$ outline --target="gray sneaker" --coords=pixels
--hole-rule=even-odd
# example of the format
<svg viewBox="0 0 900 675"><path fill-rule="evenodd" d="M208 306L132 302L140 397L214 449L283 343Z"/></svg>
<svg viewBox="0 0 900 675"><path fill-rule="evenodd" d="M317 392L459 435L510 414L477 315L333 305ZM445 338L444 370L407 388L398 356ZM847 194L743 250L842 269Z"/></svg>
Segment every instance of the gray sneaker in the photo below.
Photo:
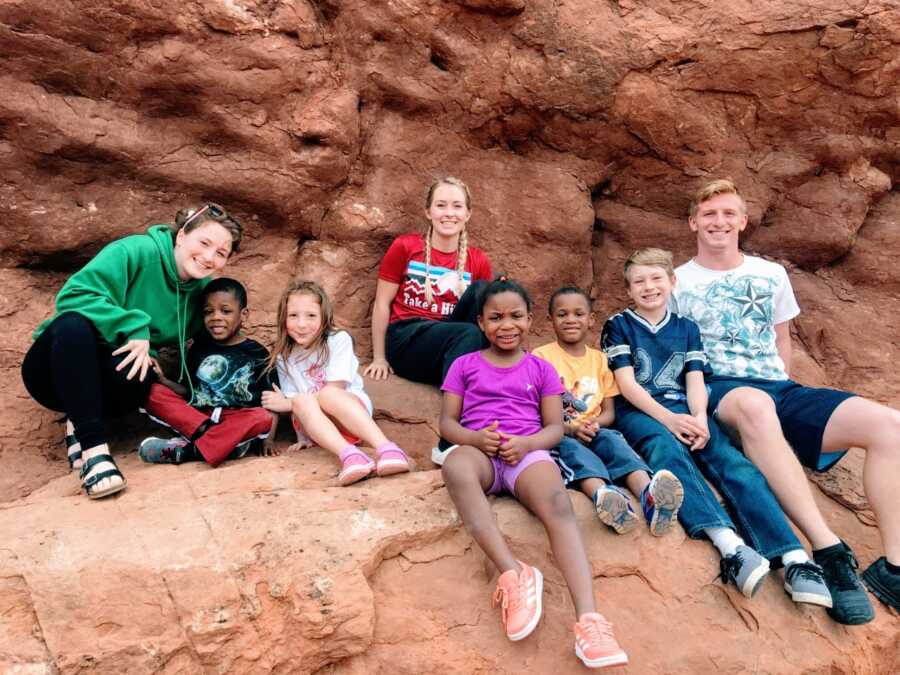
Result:
<svg viewBox="0 0 900 675"><path fill-rule="evenodd" d="M460 446L454 444L442 450L437 446L433 447L431 453L431 458L433 463L439 466L442 466L447 456L455 449Z"/></svg>
<svg viewBox="0 0 900 675"><path fill-rule="evenodd" d="M752 598L758 590L770 569L769 561L747 545L739 545L735 553L723 558L720 563L720 577L725 584L732 580L739 590L748 598Z"/></svg>
<svg viewBox="0 0 900 675"><path fill-rule="evenodd" d="M623 534L632 531L638 523L638 519L632 507L628 495L621 489L616 486L606 485L596 491L594 498L595 509L599 519L619 534Z"/></svg>
<svg viewBox="0 0 900 675"><path fill-rule="evenodd" d="M831 608L833 603L831 594L824 579L822 567L810 561L790 564L786 567L784 577L784 589L791 597L792 601L799 603L806 603Z"/></svg>
<svg viewBox="0 0 900 675"><path fill-rule="evenodd" d="M186 439L178 437L169 439L154 437L148 437L141 442L138 451L139 456L144 462L153 463L166 463L179 464L185 461L185 448L189 442Z"/></svg>

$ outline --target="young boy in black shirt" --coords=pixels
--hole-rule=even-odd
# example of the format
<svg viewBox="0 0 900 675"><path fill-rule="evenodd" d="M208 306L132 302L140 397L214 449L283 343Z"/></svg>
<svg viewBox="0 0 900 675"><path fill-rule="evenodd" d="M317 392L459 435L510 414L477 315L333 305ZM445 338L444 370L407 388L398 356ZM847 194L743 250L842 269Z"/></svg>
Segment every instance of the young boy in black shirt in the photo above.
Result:
<svg viewBox="0 0 900 675"><path fill-rule="evenodd" d="M241 327L248 314L246 290L238 281L219 277L206 286L201 297L205 330L194 339L183 364L187 375L187 386L167 378L157 363L153 363L159 382L152 385L144 410L153 419L177 431L181 436L170 439L151 437L140 443L139 454L144 461L158 463L177 463L202 459L212 466L216 466L226 459L244 456L255 439L263 439L262 454L273 454L277 416L261 407L261 392L272 389L274 373L264 373L268 352L264 346L241 333Z"/></svg>

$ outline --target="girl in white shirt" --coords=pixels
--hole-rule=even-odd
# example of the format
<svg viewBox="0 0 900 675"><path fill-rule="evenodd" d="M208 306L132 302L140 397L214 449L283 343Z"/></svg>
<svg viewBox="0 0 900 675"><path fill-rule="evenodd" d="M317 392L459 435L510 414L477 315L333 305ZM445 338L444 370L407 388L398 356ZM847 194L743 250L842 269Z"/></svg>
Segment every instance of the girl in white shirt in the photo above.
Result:
<svg viewBox="0 0 900 675"><path fill-rule="evenodd" d="M396 444L388 440L372 418L372 404L364 389L351 337L347 332L336 330L333 317L333 306L324 290L316 282L300 280L290 283L281 296L278 309L278 334L269 363L269 370L276 367L281 387L263 394L262 403L265 408L278 413L290 412L298 441L290 449L297 449L316 444L338 456L342 465L339 477L340 485L345 486L372 475L384 476L410 471L408 457ZM359 441L375 449L375 461L358 447Z"/></svg>

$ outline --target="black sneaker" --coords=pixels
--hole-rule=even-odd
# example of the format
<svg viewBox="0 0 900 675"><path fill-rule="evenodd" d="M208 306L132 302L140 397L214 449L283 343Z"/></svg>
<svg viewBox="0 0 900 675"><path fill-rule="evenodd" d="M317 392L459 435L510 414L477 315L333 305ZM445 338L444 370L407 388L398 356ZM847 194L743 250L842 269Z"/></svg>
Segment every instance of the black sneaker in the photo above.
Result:
<svg viewBox="0 0 900 675"><path fill-rule="evenodd" d="M881 557L869 566L862 576L863 580L870 591L886 605L900 612L900 575L893 574L886 568L886 557Z"/></svg>
<svg viewBox="0 0 900 675"><path fill-rule="evenodd" d="M822 567L825 581L832 595L833 606L827 610L828 615L839 623L847 625L859 625L867 623L874 619L875 614L866 592L856 573L858 563L852 551L845 543L842 543L812 552L814 561Z"/></svg>

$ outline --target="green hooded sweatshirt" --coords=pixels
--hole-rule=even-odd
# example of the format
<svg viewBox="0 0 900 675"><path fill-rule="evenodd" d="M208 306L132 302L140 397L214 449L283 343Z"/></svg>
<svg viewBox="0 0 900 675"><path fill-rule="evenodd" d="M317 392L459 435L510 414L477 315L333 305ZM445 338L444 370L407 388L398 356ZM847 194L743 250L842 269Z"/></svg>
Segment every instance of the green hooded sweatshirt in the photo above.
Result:
<svg viewBox="0 0 900 675"><path fill-rule="evenodd" d="M183 361L185 340L193 336L202 326L202 314L198 306L198 298L209 279L180 281L174 259L174 234L167 225L153 225L146 234L129 236L108 244L80 270L70 277L55 298L55 315L41 324L32 335L36 339L59 314L70 311L79 313L91 321L108 344L116 348L131 339L148 339L153 351L162 346L178 344Z"/></svg>

